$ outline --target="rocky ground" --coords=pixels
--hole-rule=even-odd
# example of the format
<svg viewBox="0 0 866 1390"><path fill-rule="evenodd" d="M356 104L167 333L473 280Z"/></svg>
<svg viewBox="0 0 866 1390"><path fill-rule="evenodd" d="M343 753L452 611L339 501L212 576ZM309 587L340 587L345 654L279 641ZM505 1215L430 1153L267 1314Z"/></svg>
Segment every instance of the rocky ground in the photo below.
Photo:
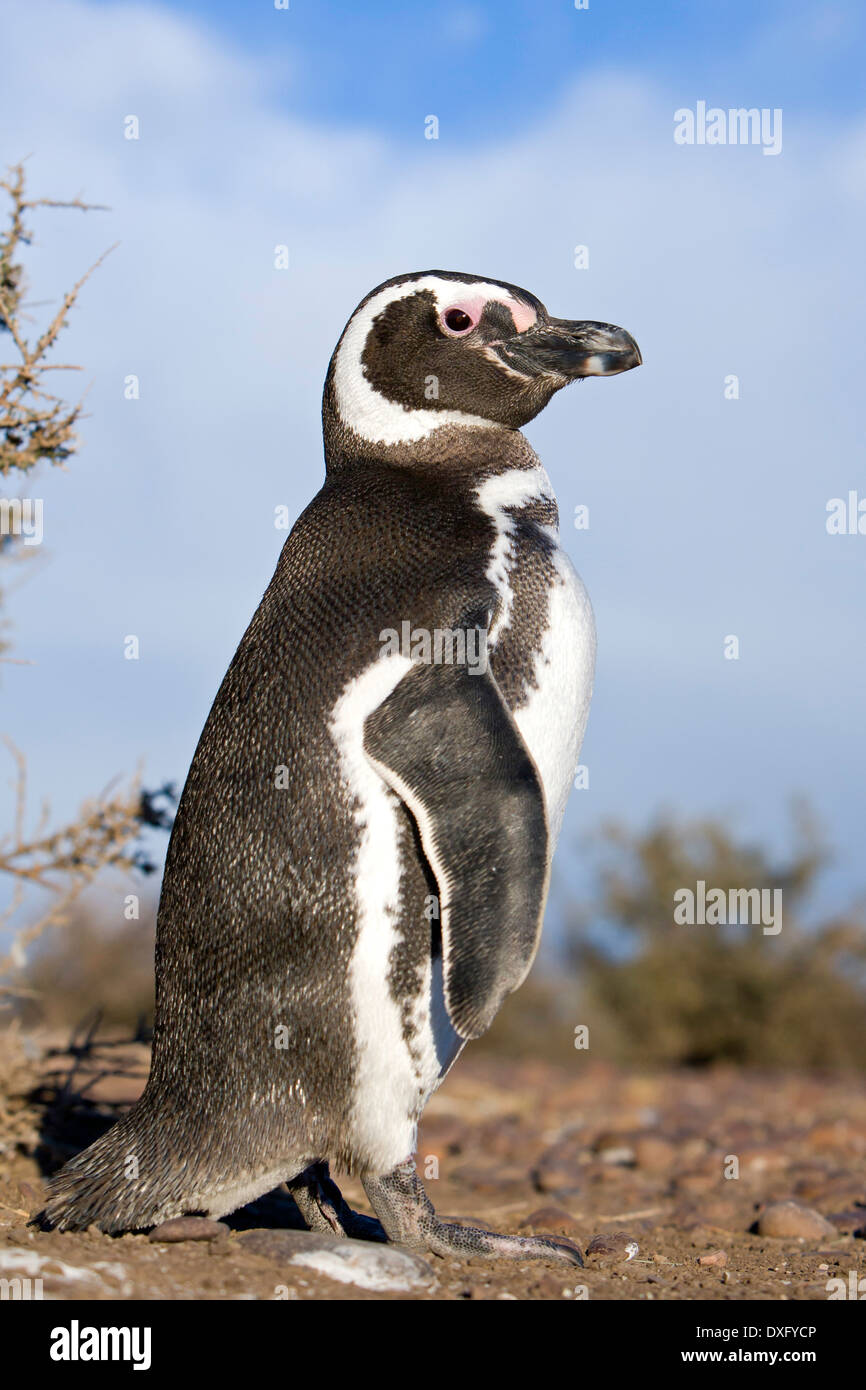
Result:
<svg viewBox="0 0 866 1390"><path fill-rule="evenodd" d="M69 1051L68 1041L0 1034L0 1277L42 1278L44 1297L60 1299L406 1299L827 1300L829 1280L866 1277L866 1083L860 1080L721 1070L640 1075L614 1069L576 1054L573 1070L466 1055L427 1110L420 1138L419 1167L438 1212L450 1219L512 1232L566 1234L585 1252L585 1268L412 1257L392 1246L304 1237L293 1201L284 1191L269 1195L197 1241L152 1240L145 1235L57 1234L27 1228L28 1215L40 1205L42 1175L92 1139L139 1094L148 1070L147 1045L106 1040ZM347 1197L359 1211L370 1211L358 1182L334 1174Z"/></svg>

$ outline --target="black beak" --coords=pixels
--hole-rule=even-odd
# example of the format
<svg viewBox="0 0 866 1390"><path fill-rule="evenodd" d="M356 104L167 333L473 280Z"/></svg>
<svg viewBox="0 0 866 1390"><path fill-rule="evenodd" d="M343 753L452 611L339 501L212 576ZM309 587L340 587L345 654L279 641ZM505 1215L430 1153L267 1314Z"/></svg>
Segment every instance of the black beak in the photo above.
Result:
<svg viewBox="0 0 866 1390"><path fill-rule="evenodd" d="M528 376L553 375L569 380L591 376L604 376L617 374L641 365L642 359L637 343L626 330L609 324L587 321L572 321L550 318L546 322L499 345L497 351L509 365Z"/></svg>

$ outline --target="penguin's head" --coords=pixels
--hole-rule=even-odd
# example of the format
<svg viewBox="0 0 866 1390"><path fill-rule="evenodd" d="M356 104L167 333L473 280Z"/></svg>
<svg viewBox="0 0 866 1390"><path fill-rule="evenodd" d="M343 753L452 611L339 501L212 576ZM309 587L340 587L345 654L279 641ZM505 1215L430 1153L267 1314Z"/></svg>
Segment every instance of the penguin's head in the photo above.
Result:
<svg viewBox="0 0 866 1390"><path fill-rule="evenodd" d="M625 330L605 323L552 318L536 296L511 284L453 272L431 271L397 277L376 288L363 300L349 320L331 360L325 390L325 422L365 446L403 446L418 443L445 425L518 428L532 419L565 384L584 377L613 375L640 365L642 359L635 340Z"/></svg>

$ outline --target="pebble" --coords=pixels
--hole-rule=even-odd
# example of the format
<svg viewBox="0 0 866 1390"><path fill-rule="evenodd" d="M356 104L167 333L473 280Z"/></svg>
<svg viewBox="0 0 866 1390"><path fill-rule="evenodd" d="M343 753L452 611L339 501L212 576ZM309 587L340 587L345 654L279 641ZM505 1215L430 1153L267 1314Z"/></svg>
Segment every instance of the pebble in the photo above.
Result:
<svg viewBox="0 0 866 1390"><path fill-rule="evenodd" d="M149 1241L155 1243L173 1243L185 1241L210 1241L229 1234L230 1229L225 1223L198 1216L184 1216L169 1220L154 1228L148 1235Z"/></svg>
<svg viewBox="0 0 866 1390"><path fill-rule="evenodd" d="M727 1262L727 1254L725 1250L720 1249L713 1252L702 1255L697 1259L700 1266L724 1266Z"/></svg>
<svg viewBox="0 0 866 1390"><path fill-rule="evenodd" d="M436 1282L433 1270L420 1256L393 1246L328 1236L317 1233L282 1230L253 1230L238 1237L239 1243L253 1253L284 1263L306 1267L339 1282L378 1292L407 1292L417 1288L427 1288Z"/></svg>
<svg viewBox="0 0 866 1390"><path fill-rule="evenodd" d="M638 1243L627 1233L623 1231L615 1231L596 1234L586 1248L586 1255L598 1259L615 1259L628 1261L634 1258L639 1250Z"/></svg>
<svg viewBox="0 0 866 1390"><path fill-rule="evenodd" d="M632 1166L636 1160L635 1148L629 1137L614 1133L604 1133L598 1137L593 1145L593 1151L603 1163L620 1166Z"/></svg>
<svg viewBox="0 0 866 1390"><path fill-rule="evenodd" d="M533 1173L533 1180L538 1190L544 1194L575 1186L578 1170L581 1166L582 1152L577 1145L562 1143L551 1146L540 1158Z"/></svg>
<svg viewBox="0 0 866 1390"><path fill-rule="evenodd" d="M836 1234L836 1229L819 1213L813 1209L792 1201L772 1203L764 1209L757 1220L757 1231L759 1235L772 1237L818 1239L825 1236Z"/></svg>

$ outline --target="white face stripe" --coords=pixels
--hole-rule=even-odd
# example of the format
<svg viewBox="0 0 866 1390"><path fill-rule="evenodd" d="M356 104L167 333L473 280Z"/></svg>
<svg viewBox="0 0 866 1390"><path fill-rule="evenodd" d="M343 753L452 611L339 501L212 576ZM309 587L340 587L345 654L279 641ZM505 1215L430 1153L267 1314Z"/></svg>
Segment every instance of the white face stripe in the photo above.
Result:
<svg viewBox="0 0 866 1390"><path fill-rule="evenodd" d="M440 313L452 302L467 298L494 299L508 307L518 327L521 322L528 328L527 312L535 322L535 310L511 297L503 287L481 281L468 283L426 276L382 290L357 311L347 326L336 355L333 379L337 408L342 421L368 442L392 445L419 441L427 437L436 429L448 424L481 427L498 427L497 422L455 410L410 409L388 400L372 387L365 375L361 359L374 321L388 305L424 290L432 290Z"/></svg>

